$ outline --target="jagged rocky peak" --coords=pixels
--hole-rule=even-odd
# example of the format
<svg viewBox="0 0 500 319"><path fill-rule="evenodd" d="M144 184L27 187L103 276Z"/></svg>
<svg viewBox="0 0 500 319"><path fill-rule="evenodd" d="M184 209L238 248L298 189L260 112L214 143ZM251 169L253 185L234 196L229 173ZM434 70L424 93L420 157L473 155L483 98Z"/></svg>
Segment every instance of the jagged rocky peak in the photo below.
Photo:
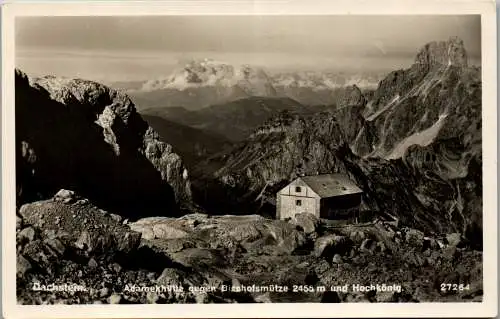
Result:
<svg viewBox="0 0 500 319"><path fill-rule="evenodd" d="M299 114L294 113L287 110L283 110L285 111L280 112L268 119L253 132L248 138L253 139L261 135L265 135L273 133L292 132L301 132L303 128L303 124L304 120Z"/></svg>
<svg viewBox="0 0 500 319"><path fill-rule="evenodd" d="M352 86L347 86L344 91L339 97L337 103L338 108L340 108L352 106L363 106L366 104L366 100L364 96L359 87L355 85L350 85Z"/></svg>
<svg viewBox="0 0 500 319"><path fill-rule="evenodd" d="M27 84L29 83L29 79L27 75L22 71L21 70L16 68L15 71L15 83L18 84Z"/></svg>
<svg viewBox="0 0 500 319"><path fill-rule="evenodd" d="M159 136L137 112L134 104L127 95L93 81L53 77L30 78L20 70L16 70L16 107L17 171L18 202L22 203L50 197L57 189L64 188L80 192L104 208L138 217L151 214L160 215L174 214L178 203L191 200L191 190L187 171L180 156L173 152L172 146L160 140Z"/></svg>
<svg viewBox="0 0 500 319"><path fill-rule="evenodd" d="M76 103L86 106L86 110L98 116L98 124L103 126L107 124L111 125L117 115L126 125L130 117L137 116L134 104L126 94L117 90L111 89L104 85L93 81L80 79L65 78L52 76L43 76L45 77L31 78L29 81L32 86L41 87L49 93L51 98L59 102L67 105Z"/></svg>
<svg viewBox="0 0 500 319"><path fill-rule="evenodd" d="M434 41L426 44L418 53L415 60L416 65L426 69L431 68L437 65L450 65L462 67L468 67L468 62L467 53L465 49L463 40L457 37L452 37L445 41L440 41L438 42Z"/></svg>

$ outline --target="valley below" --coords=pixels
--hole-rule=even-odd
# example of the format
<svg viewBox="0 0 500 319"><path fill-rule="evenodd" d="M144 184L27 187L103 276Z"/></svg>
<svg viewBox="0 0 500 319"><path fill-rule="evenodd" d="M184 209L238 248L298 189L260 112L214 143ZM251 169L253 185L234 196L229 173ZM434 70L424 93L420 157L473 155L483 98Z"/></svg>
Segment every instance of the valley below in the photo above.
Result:
<svg viewBox="0 0 500 319"><path fill-rule="evenodd" d="M33 78L16 69L16 206L17 295L19 304L260 303L299 302L482 302L483 292L481 69L467 64L467 56L461 39L453 38L427 44L417 53L414 63L406 69L394 70L378 81L376 75L350 83L344 79L334 86L336 91L315 95L311 87L325 88L334 75L283 75L272 79L261 70L233 68L210 61L189 64L182 73L146 83L119 84L127 90L117 90L92 81L52 77ZM276 219L276 193L298 177L342 173L362 189L359 223L341 222L302 212L286 220Z"/></svg>

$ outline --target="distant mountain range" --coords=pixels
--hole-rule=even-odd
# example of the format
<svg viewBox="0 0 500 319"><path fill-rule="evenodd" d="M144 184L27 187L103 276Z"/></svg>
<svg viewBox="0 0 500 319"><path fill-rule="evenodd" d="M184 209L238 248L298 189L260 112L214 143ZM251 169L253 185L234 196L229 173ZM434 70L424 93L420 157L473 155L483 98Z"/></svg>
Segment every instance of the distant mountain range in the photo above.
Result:
<svg viewBox="0 0 500 319"><path fill-rule="evenodd" d="M384 74L350 74L334 72L294 72L271 74L260 68L247 65L237 66L206 59L199 61L194 61L177 69L167 77L140 82L115 82L110 84L113 88L125 89L140 109L162 107L180 106L191 110L195 110L215 104L221 104L248 97L287 97L292 98L305 105L332 104L343 87L354 84L363 89L374 89Z"/></svg>

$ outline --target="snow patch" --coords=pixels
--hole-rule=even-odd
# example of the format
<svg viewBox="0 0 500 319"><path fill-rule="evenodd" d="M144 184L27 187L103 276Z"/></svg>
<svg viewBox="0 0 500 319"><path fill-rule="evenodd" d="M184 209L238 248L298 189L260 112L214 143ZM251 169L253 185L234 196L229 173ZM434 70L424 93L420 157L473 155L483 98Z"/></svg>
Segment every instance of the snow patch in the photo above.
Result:
<svg viewBox="0 0 500 319"><path fill-rule="evenodd" d="M390 102L373 114L366 118L367 121L372 121L380 115L387 110L393 105L400 100L400 96L398 93Z"/></svg>
<svg viewBox="0 0 500 319"><path fill-rule="evenodd" d="M409 136L395 146L391 153L386 157L387 160L401 158L409 147L412 145L428 146L434 139L444 124L447 114L441 114L436 122L430 127L424 130L415 133Z"/></svg>

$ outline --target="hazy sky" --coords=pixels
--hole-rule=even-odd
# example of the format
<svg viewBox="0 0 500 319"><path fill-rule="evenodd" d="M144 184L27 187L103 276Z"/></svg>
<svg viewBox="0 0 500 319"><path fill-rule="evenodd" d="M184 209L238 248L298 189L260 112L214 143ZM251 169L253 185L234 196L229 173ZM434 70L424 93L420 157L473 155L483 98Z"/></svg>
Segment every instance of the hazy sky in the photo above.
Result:
<svg viewBox="0 0 500 319"><path fill-rule="evenodd" d="M480 16L438 16L244 16L96 17L24 17L16 19L16 66L29 74L36 75L50 74L99 80L140 80L166 75L181 62L191 58L211 58L230 63L259 65L271 71L290 70L346 70L387 71L410 66L418 49L428 42L436 40L445 40L452 36L458 36L463 39L471 61L478 64L480 60Z"/></svg>

